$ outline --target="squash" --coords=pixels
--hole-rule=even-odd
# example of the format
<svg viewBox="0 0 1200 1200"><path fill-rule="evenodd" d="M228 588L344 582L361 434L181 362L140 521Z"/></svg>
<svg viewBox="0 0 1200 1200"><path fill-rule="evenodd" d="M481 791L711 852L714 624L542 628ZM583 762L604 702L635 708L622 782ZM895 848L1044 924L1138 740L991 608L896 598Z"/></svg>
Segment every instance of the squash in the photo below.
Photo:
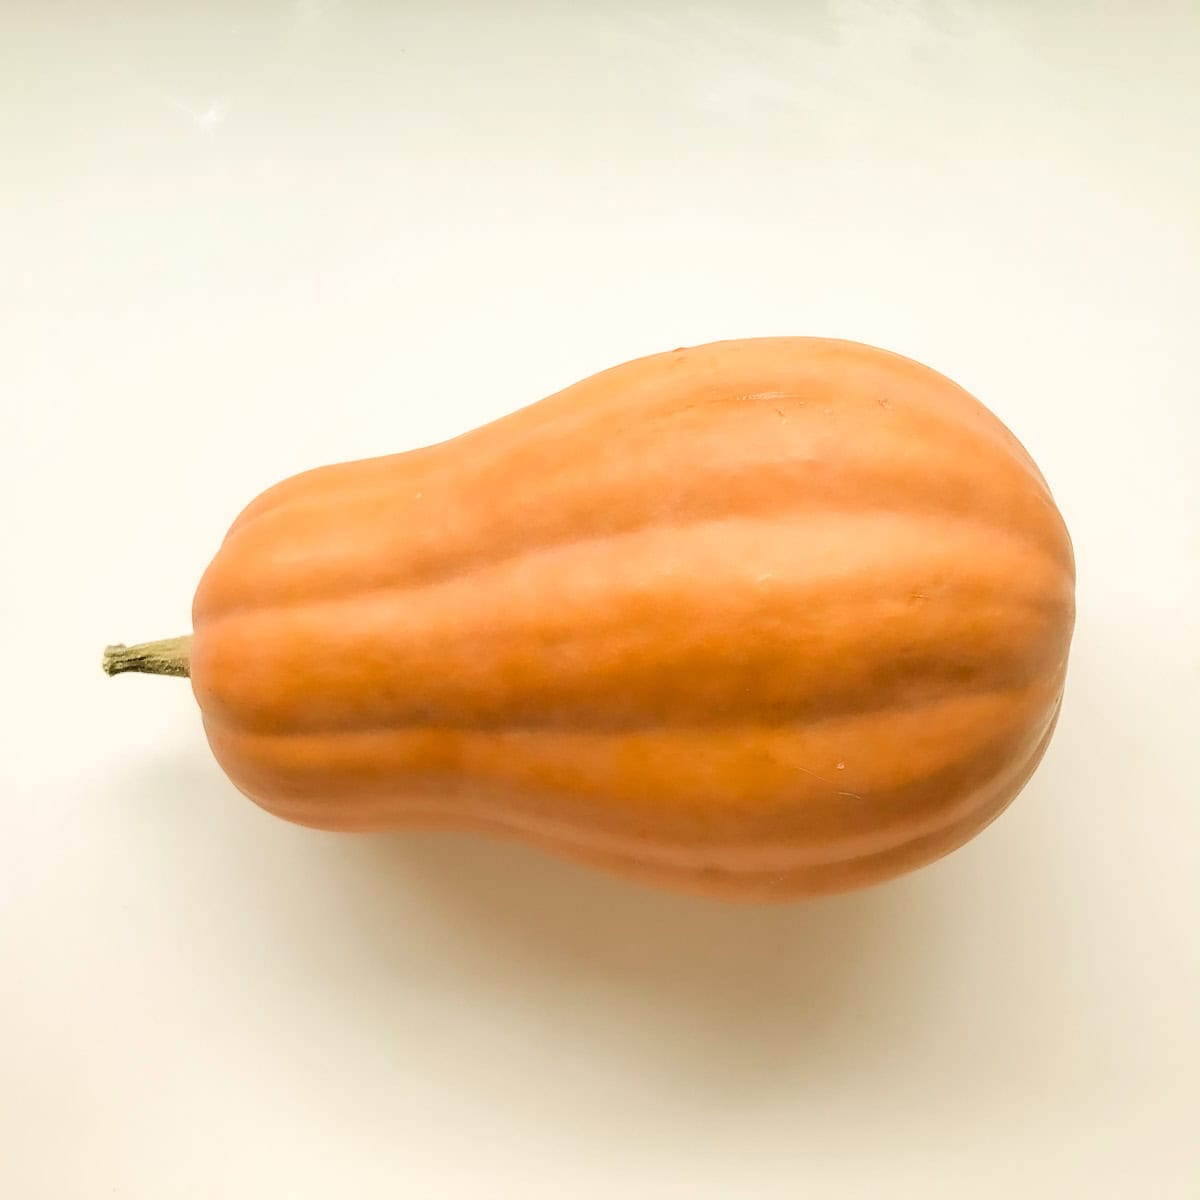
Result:
<svg viewBox="0 0 1200 1200"><path fill-rule="evenodd" d="M375 831L421 826L495 832L654 883L745 898L791 898L873 884L935 860L975 836L1015 798L1044 754L1060 708L1074 619L1074 560L1069 536L1041 473L1016 438L979 402L933 369L876 348L834 339L776 338L721 342L654 355L607 370L527 408L438 446L306 472L270 488L238 516L195 593L192 637L107 650L106 670L189 675L213 755L237 788L274 815L326 830Z"/></svg>

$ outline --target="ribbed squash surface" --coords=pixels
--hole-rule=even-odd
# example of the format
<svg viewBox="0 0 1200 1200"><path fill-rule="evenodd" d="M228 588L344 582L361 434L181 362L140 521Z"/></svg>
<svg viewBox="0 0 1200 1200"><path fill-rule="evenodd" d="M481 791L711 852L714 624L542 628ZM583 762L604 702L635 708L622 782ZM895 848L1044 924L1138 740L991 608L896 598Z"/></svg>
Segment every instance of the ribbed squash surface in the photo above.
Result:
<svg viewBox="0 0 1200 1200"><path fill-rule="evenodd" d="M856 343L784 337L728 342L674 351L621 365L467 435L426 449L306 472L263 493L235 522L195 596L191 676L213 753L238 787L268 810L303 824L347 831L442 826L502 832L658 882L749 896L795 896L868 884L930 861L966 841L1007 806L1039 761L1058 713L1075 611L1071 541L1044 481L1024 448L988 410L948 379L913 361Z"/></svg>

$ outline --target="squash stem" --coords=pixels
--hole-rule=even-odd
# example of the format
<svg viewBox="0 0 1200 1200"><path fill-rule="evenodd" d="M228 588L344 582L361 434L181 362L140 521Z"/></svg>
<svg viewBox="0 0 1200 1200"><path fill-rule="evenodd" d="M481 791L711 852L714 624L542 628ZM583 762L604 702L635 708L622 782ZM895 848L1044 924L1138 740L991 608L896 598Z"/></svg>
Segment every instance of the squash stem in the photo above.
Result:
<svg viewBox="0 0 1200 1200"><path fill-rule="evenodd" d="M120 643L108 646L104 651L102 665L105 673L111 676L127 672L132 672L181 677L188 677L190 673L189 657L192 639L189 635L127 646Z"/></svg>

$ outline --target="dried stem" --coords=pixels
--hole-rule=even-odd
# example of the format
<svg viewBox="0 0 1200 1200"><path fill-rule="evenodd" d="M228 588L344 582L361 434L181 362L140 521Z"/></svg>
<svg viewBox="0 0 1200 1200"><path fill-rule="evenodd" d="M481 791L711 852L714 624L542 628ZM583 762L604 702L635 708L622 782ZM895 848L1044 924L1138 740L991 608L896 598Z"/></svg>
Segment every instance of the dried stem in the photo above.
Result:
<svg viewBox="0 0 1200 1200"><path fill-rule="evenodd" d="M105 649L102 663L104 671L110 676L127 672L133 672L182 677L189 677L189 658L192 639L189 635L128 646L121 644L110 645Z"/></svg>

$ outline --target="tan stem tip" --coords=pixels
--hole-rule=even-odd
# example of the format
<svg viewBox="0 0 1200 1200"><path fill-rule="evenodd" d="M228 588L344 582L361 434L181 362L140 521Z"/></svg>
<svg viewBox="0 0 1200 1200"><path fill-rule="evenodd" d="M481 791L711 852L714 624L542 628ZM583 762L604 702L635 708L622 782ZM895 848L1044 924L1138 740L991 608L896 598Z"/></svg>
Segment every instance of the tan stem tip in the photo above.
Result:
<svg viewBox="0 0 1200 1200"><path fill-rule="evenodd" d="M110 676L127 672L134 672L181 677L188 677L190 673L189 657L192 639L189 635L127 646L122 644L110 645L105 649L102 662L103 670Z"/></svg>

